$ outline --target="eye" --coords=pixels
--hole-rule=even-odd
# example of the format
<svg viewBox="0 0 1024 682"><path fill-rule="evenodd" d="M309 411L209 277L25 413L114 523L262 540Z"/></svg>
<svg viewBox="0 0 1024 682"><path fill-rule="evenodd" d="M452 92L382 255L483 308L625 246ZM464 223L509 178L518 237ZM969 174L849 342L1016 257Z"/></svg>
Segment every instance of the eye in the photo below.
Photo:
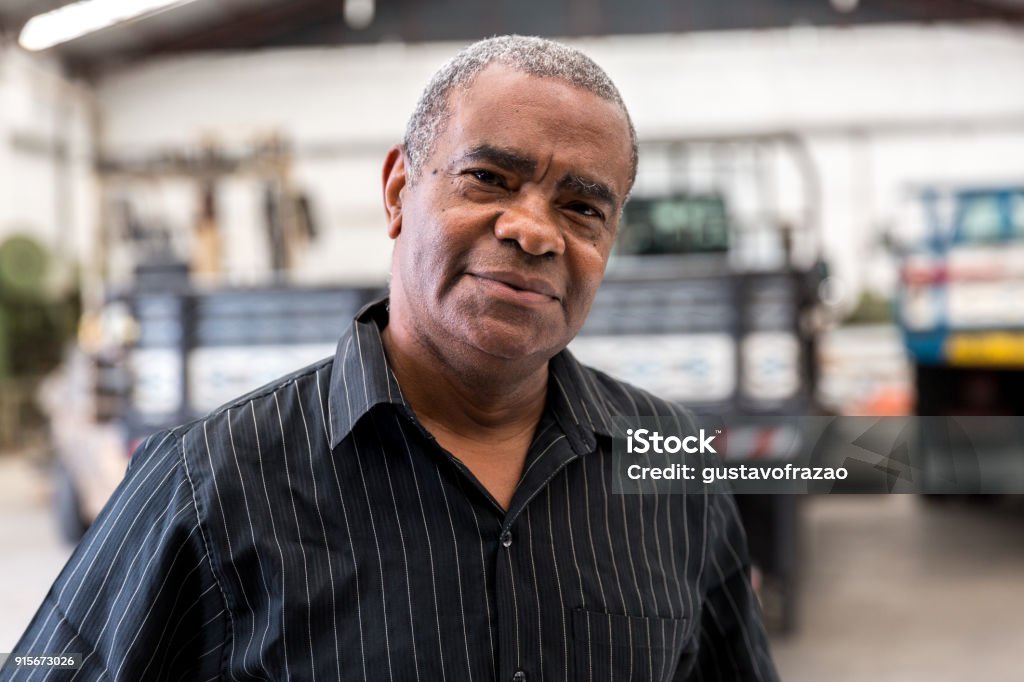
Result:
<svg viewBox="0 0 1024 682"><path fill-rule="evenodd" d="M605 216L598 209L584 202L573 202L567 206L568 209L589 218L597 218L603 220Z"/></svg>
<svg viewBox="0 0 1024 682"><path fill-rule="evenodd" d="M483 169L471 169L465 172L481 183L488 185L499 186L504 186L504 179L499 175L493 172Z"/></svg>

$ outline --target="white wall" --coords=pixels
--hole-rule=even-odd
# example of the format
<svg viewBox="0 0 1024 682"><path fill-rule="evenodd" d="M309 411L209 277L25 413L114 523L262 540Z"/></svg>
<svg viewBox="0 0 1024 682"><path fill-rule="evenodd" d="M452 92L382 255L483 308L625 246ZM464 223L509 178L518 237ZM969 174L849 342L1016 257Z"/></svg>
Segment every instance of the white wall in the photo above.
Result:
<svg viewBox="0 0 1024 682"><path fill-rule="evenodd" d="M241 144L264 133L282 133L299 151L293 179L309 191L323 235L319 248L308 251L296 278L311 281L383 281L388 268L390 245L383 230L379 182L381 166L388 147L399 139L407 116L428 76L454 51L450 45L415 49L392 45L368 48L283 50L233 55L206 55L164 60L129 69L106 78L97 89L104 123L103 150L112 157L143 156L160 149L195 146L203 137L214 137L226 145ZM249 223L257 240L263 240L262 229L252 224L253 212L244 210L244 190L233 193L234 218ZM229 259L228 269L245 279L250 277L245 263ZM232 226L233 215L225 215L227 233L244 234L246 227ZM175 220L186 231L191 207ZM254 183L247 194L253 206L260 200ZM311 151L324 145L344 150L339 152Z"/></svg>
<svg viewBox="0 0 1024 682"><path fill-rule="evenodd" d="M895 26L602 38L576 42L605 67L622 91L642 139L794 131L803 137L822 176L824 245L839 274L853 290L864 284L877 227L894 219L900 194L908 183L1024 179L1024 34L1002 26L966 27ZM121 156L195 144L209 133L227 141L243 141L258 132L279 131L300 148L295 175L311 192L326 235L320 247L309 252L300 271L311 280L382 280L391 246L384 235L379 185L379 166L388 145L399 139L407 116L429 74L459 47L453 44L261 51L242 54L178 57L141 64L107 76L96 90L104 124L102 146L106 154ZM348 150L347 154L311 156L301 151L325 145ZM241 235L252 226L239 223L230 232ZM252 213L239 212L238 221L251 223ZM245 203L243 191L233 201Z"/></svg>
<svg viewBox="0 0 1024 682"><path fill-rule="evenodd" d="M87 89L66 79L57 65L44 58L30 56L14 47L0 44L0 241L16 232L31 234L67 262L77 260L94 249L96 202L92 169L92 130Z"/></svg>

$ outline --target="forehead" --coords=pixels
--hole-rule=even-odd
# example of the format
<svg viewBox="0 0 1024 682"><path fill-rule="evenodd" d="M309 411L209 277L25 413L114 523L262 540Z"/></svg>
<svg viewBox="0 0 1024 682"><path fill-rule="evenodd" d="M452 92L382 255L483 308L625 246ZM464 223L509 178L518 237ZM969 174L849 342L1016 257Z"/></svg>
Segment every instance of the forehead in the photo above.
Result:
<svg viewBox="0 0 1024 682"><path fill-rule="evenodd" d="M552 161L571 165L573 171L599 174L625 192L630 174L632 143L627 118L619 105L558 78L534 76L500 64L493 64L486 67L467 84L454 90L450 95L447 122L436 151L446 151L450 161L458 157L460 152L483 145L512 149L541 162Z"/></svg>

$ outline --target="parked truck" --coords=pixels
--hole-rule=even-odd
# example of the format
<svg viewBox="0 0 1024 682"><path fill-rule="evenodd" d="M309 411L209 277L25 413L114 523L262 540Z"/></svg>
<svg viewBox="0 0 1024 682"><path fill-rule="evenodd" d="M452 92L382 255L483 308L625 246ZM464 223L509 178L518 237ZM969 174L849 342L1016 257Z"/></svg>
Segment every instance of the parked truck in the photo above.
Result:
<svg viewBox="0 0 1024 682"><path fill-rule="evenodd" d="M898 321L913 365L922 473L921 490L927 493L1002 492L1013 492L1016 484L998 458L1019 457L1019 453L1008 453L1003 446L1018 439L1005 430L1015 428L1005 417L1024 414L1024 184L999 186L931 186L914 189L907 231L915 234L900 245L902 256L897 301ZM937 419L955 415L961 418L955 421ZM962 430L958 441L951 429Z"/></svg>
<svg viewBox="0 0 1024 682"><path fill-rule="evenodd" d="M735 424L746 416L759 426L728 429L727 463L762 462L787 458L795 451L783 428L763 425L818 413L816 340L824 319L820 296L827 273L820 251L817 172L799 138L774 135L761 137L678 141L644 149L645 158L660 158L658 182L640 176L637 193L626 206L618 243L583 331L570 347L583 361L683 405L702 417L723 417ZM746 529L767 621L772 628L786 632L796 627L799 518L796 496L739 495L737 499Z"/></svg>

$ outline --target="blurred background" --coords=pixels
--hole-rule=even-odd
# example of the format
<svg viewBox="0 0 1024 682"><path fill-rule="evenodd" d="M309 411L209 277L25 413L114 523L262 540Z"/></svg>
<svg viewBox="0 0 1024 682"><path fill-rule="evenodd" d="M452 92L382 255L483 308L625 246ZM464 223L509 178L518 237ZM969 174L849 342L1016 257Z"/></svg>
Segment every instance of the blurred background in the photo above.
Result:
<svg viewBox="0 0 1024 682"><path fill-rule="evenodd" d="M380 200L379 170L429 75L462 45L488 35L516 32L560 39L582 48L607 70L622 92L640 135L641 167L620 240L587 326L571 347L582 359L704 413L747 415L1023 415L1024 391L1024 0L552 0L505 3L392 0L0 0L0 651L10 651L77 541L120 478L140 437L188 420L270 379L329 354L353 312L385 287L390 253ZM1018 495L743 497L741 503L782 678L795 681L1024 679L1018 653L1024 645L1024 508ZM731 460L771 459L779 434L763 427L729 439Z"/></svg>

